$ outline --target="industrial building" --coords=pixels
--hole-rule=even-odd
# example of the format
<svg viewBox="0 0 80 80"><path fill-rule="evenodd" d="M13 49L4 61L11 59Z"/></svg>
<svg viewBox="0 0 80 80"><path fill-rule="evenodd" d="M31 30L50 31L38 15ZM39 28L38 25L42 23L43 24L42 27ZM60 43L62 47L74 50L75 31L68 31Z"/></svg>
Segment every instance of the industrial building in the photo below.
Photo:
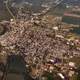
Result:
<svg viewBox="0 0 80 80"><path fill-rule="evenodd" d="M65 12L62 19L63 22L76 25L80 25L80 9L76 10L78 9L73 9L73 10L69 12Z"/></svg>

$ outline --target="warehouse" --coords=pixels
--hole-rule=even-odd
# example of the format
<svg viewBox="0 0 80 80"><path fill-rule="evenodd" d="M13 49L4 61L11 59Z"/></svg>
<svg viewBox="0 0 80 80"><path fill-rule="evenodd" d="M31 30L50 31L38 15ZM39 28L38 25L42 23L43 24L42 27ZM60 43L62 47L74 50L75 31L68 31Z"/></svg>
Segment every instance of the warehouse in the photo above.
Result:
<svg viewBox="0 0 80 80"><path fill-rule="evenodd" d="M79 14L71 13L64 13L62 20L62 22L68 23L69 24L80 25L80 15Z"/></svg>

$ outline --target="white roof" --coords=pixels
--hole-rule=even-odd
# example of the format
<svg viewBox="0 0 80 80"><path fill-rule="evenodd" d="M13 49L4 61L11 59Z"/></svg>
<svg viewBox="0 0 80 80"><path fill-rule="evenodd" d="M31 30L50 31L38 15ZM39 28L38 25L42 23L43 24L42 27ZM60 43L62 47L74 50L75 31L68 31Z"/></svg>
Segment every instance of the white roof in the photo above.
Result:
<svg viewBox="0 0 80 80"><path fill-rule="evenodd" d="M58 73L58 74L63 80L65 78L62 73Z"/></svg>
<svg viewBox="0 0 80 80"><path fill-rule="evenodd" d="M58 30L58 27L56 26L52 28L55 30Z"/></svg>
<svg viewBox="0 0 80 80"><path fill-rule="evenodd" d="M69 62L69 66L71 67L75 67L75 63L73 62Z"/></svg>
<svg viewBox="0 0 80 80"><path fill-rule="evenodd" d="M56 37L63 38L65 37L61 35L56 35Z"/></svg>

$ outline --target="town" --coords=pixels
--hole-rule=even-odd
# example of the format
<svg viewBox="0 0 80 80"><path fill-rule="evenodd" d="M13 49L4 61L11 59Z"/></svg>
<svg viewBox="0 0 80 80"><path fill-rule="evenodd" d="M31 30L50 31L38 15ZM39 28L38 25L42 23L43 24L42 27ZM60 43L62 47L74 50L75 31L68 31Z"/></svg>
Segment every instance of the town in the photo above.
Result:
<svg viewBox="0 0 80 80"><path fill-rule="evenodd" d="M45 8L40 12L36 13L31 12L30 9L25 10L24 7L20 7L18 12L17 15L13 16L15 15L11 12L10 11L8 6L6 4L6 6L12 17L10 20L2 20L0 23L0 80L80 80L80 10L80 6L77 5L71 6L66 5L67 9L62 13L64 14L56 15L56 11L53 15L48 12L53 8L50 6L43 5L41 6ZM53 9L54 9L62 3L62 0L58 2L56 0L54 4ZM74 31L76 30L74 29L78 29L79 31L78 33Z"/></svg>

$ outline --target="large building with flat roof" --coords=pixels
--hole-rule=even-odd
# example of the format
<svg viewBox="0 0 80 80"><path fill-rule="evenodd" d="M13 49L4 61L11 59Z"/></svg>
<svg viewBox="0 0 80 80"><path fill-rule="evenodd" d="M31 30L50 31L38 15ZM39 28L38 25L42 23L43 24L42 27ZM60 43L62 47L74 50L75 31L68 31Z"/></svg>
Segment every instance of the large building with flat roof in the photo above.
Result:
<svg viewBox="0 0 80 80"><path fill-rule="evenodd" d="M76 25L80 25L80 9L73 9L73 10L69 12L65 12L62 19L63 22Z"/></svg>

